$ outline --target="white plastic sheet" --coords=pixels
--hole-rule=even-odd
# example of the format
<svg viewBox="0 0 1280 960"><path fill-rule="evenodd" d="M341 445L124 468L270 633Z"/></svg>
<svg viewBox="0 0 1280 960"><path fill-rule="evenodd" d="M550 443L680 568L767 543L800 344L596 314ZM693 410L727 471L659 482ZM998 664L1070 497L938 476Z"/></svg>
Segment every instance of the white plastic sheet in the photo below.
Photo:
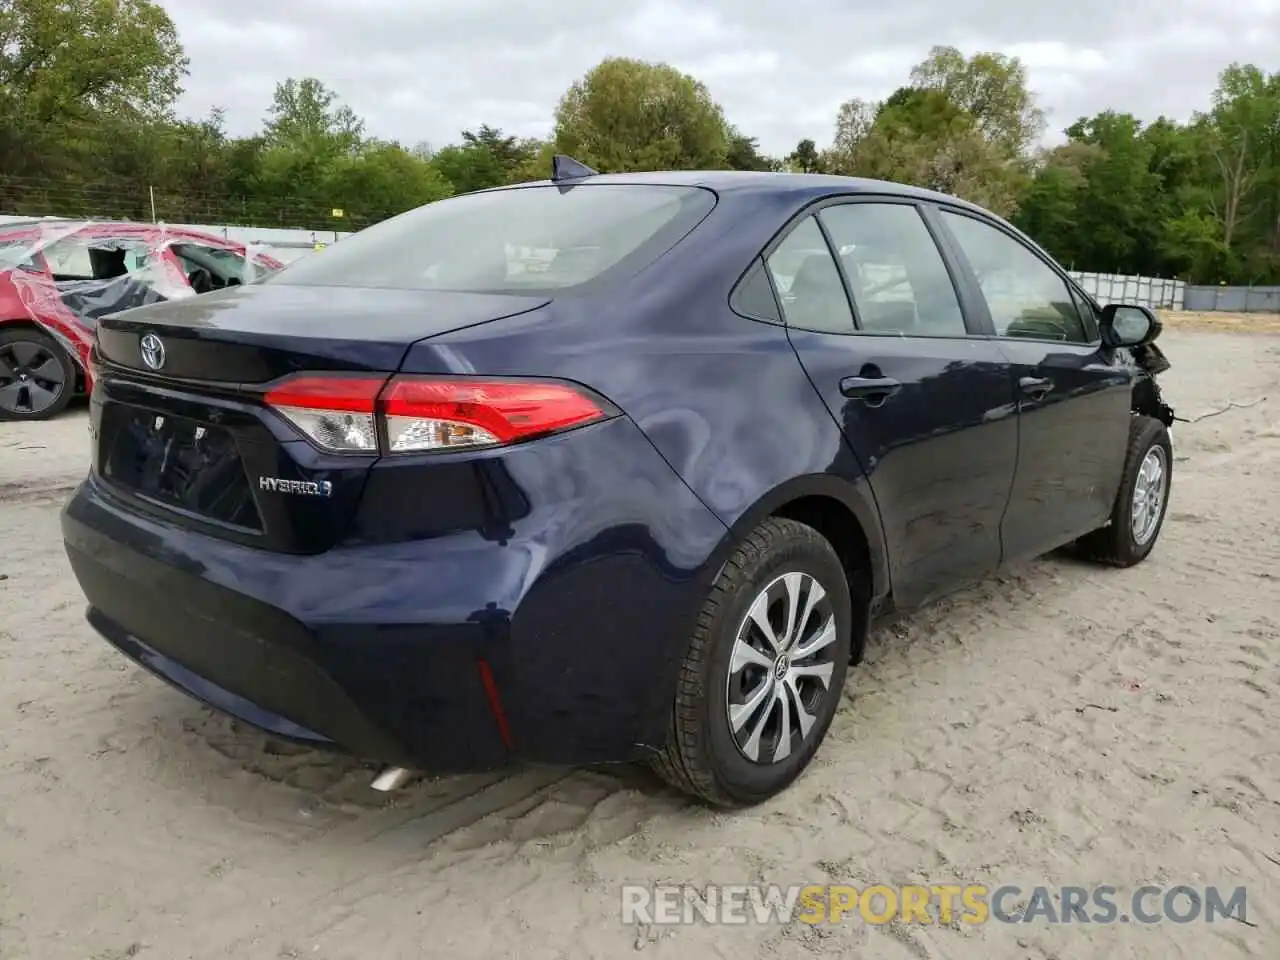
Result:
<svg viewBox="0 0 1280 960"><path fill-rule="evenodd" d="M28 318L58 341L86 370L98 323L103 316L157 302L186 298L231 284L250 283L280 266L258 243L245 248L202 233L152 224L47 219L0 228L0 295L7 280Z"/></svg>

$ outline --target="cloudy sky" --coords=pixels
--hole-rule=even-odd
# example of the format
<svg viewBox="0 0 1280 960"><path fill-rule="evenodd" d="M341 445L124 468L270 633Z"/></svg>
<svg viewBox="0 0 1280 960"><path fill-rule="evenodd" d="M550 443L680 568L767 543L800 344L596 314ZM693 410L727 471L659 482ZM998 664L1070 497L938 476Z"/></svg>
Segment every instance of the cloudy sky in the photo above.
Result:
<svg viewBox="0 0 1280 960"><path fill-rule="evenodd" d="M733 122L773 154L787 153L804 136L829 143L837 106L852 96L878 100L894 90L933 44L951 44L968 53L989 49L1021 57L1054 131L1082 116L1113 106L1149 120L1163 113L1181 119L1207 106L1217 73L1234 59L1280 70L1280 0L895 0L389 0L164 0L192 62L182 111L199 115L215 105L226 107L232 133L249 133L259 126L276 81L289 76L321 78L365 119L370 133L412 144L423 140L437 146L456 140L459 131L486 122L518 135L546 135L563 90L604 56L621 55L670 63L704 81Z"/></svg>

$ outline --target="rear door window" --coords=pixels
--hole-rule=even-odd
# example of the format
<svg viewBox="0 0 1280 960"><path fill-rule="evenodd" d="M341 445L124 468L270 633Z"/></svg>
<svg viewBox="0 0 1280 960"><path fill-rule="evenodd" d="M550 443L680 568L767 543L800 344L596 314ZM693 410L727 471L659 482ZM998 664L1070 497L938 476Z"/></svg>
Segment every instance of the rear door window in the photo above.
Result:
<svg viewBox="0 0 1280 960"><path fill-rule="evenodd" d="M639 184L578 184L571 187L541 186L489 191L438 201L368 228L338 242L319 255L296 261L265 282L295 285L442 290L484 293L570 293L602 285L637 271L668 250L705 217L715 205L715 194L702 188Z"/></svg>
<svg viewBox="0 0 1280 960"><path fill-rule="evenodd" d="M818 224L812 217L807 217L795 226L766 260L766 267L780 298L783 316L788 326L820 332L850 334L856 331L847 295L832 253Z"/></svg>
<svg viewBox="0 0 1280 960"><path fill-rule="evenodd" d="M916 206L898 203L859 202L827 207L818 214L839 252L851 290L860 327L864 332L917 336L965 336L967 332L959 300L944 261Z"/></svg>
<svg viewBox="0 0 1280 960"><path fill-rule="evenodd" d="M776 298L763 261L757 259L736 287L731 296L730 305L736 311L745 316L773 323L781 323L782 319Z"/></svg>

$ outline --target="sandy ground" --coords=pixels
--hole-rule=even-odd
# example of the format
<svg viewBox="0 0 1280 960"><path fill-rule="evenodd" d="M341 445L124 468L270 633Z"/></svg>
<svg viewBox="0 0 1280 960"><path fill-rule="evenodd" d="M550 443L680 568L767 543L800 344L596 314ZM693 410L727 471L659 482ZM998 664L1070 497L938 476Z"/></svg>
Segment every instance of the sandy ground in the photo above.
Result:
<svg viewBox="0 0 1280 960"><path fill-rule="evenodd" d="M1280 314L1236 313L1224 312L1160 311L1164 325L1174 329L1192 329L1208 331L1226 331L1269 334L1280 333Z"/></svg>
<svg viewBox="0 0 1280 960"><path fill-rule="evenodd" d="M1280 957L1280 353L1280 336L1200 331L1184 316L1173 320L1161 343L1175 365L1166 390L1184 417L1267 398L1176 429L1172 512L1150 561L1130 571L1101 570L1059 557L1040 560L876 634L815 766L784 796L743 814L717 814L689 804L640 771L533 771L417 782L389 799L369 791L360 765L280 745L211 714L130 665L91 633L58 539L58 504L83 471L87 440L83 410L46 424L0 427L0 808L0 958L208 958L612 958L635 953L685 960L735 957L1015 958L1138 957ZM866 923L656 927L621 923L619 886L627 882L957 883L1074 885L1247 886L1248 923L926 926Z"/></svg>

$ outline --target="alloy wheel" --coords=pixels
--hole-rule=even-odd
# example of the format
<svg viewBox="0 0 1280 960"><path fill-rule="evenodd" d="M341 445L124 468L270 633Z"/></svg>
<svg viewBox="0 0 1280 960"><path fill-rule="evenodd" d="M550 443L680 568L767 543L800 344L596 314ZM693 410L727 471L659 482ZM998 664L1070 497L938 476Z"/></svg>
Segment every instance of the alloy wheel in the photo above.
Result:
<svg viewBox="0 0 1280 960"><path fill-rule="evenodd" d="M1147 452L1140 466L1134 485L1131 513L1131 527L1134 540L1139 546L1144 546L1154 535L1161 518L1168 482L1168 474L1165 449L1158 445L1153 445Z"/></svg>
<svg viewBox="0 0 1280 960"><path fill-rule="evenodd" d="M836 618L828 595L812 575L791 571L772 580L754 599L736 634L729 667L726 694L728 721L735 743L744 756L755 763L770 764L786 760L805 742L819 717L827 697L832 696L831 681L835 666Z"/></svg>
<svg viewBox="0 0 1280 960"><path fill-rule="evenodd" d="M40 414L53 406L67 387L64 365L52 348L36 340L14 339L0 344L0 410L10 414L26 417Z"/></svg>

